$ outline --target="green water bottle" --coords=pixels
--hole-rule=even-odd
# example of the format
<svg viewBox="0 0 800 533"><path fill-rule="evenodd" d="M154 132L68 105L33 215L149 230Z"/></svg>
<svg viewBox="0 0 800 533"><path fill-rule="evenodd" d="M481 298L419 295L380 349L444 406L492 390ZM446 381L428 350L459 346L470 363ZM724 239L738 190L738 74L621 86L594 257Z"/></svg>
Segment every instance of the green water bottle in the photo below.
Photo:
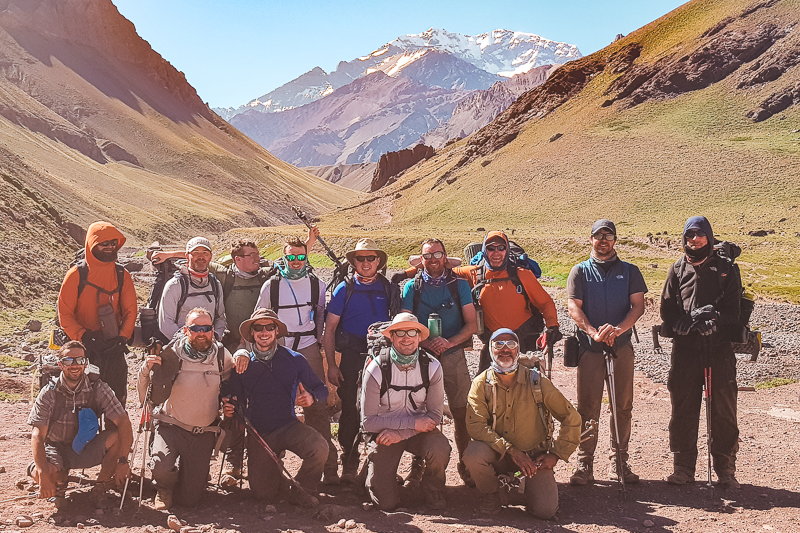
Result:
<svg viewBox="0 0 800 533"><path fill-rule="evenodd" d="M430 332L430 338L441 337L442 324L440 316L436 313L430 313L428 320L428 328Z"/></svg>

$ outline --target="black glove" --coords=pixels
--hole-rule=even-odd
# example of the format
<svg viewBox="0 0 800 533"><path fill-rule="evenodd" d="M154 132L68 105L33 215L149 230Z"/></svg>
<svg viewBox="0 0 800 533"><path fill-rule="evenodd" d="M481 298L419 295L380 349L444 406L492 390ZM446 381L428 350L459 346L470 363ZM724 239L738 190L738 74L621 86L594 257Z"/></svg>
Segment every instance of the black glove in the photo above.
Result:
<svg viewBox="0 0 800 533"><path fill-rule="evenodd" d="M717 328L716 324L716 320L705 320L697 323L692 329L697 332L704 336L711 335L716 332Z"/></svg>
<svg viewBox="0 0 800 533"><path fill-rule="evenodd" d="M87 351L90 351L94 353L99 353L105 349L105 343L102 336L102 333L98 331L92 331L88 330L82 335L81 340Z"/></svg>
<svg viewBox="0 0 800 533"><path fill-rule="evenodd" d="M550 326L552 327L547 327L545 333L548 344L553 345L564 337L560 331L559 326Z"/></svg>
<svg viewBox="0 0 800 533"><path fill-rule="evenodd" d="M120 348L127 350L128 339L123 336L117 336L108 343L109 347Z"/></svg>
<svg viewBox="0 0 800 533"><path fill-rule="evenodd" d="M694 322L697 323L704 321L717 319L719 317L719 313L714 309L713 305L707 305L700 308L693 309L691 312L691 316Z"/></svg>
<svg viewBox="0 0 800 533"><path fill-rule="evenodd" d="M403 270L392 275L390 280L392 284L398 284L407 279L408 279L407 273Z"/></svg>
<svg viewBox="0 0 800 533"><path fill-rule="evenodd" d="M676 322L673 327L673 329L677 335L683 336L688 335L694 323L694 321L691 314L685 314L680 317Z"/></svg>

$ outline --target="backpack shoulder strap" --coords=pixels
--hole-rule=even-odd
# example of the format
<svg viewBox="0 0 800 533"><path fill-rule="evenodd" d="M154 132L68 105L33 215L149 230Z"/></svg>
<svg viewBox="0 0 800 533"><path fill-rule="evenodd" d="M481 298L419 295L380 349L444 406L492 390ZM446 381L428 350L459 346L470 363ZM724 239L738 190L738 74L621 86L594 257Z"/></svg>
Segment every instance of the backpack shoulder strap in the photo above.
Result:
<svg viewBox="0 0 800 533"><path fill-rule="evenodd" d="M182 274L178 271L175 276L178 277L181 291L177 304L176 309L176 320L178 316L179 316L188 296L189 286L189 281L186 276Z"/></svg>
<svg viewBox="0 0 800 533"><path fill-rule="evenodd" d="M351 274L347 274L344 279L345 287L345 298L342 310L342 317L343 317L354 291L355 279Z"/></svg>
<svg viewBox="0 0 800 533"><path fill-rule="evenodd" d="M318 306L319 299L320 295L320 281L318 277L313 272L309 272L308 276L311 284L311 302L310 302L312 310L315 310Z"/></svg>
<svg viewBox="0 0 800 533"><path fill-rule="evenodd" d="M223 299L227 299L230 295L234 288L235 282L235 274L233 270L232 266L224 268L225 275L223 287Z"/></svg>
<svg viewBox="0 0 800 533"><path fill-rule="evenodd" d="M401 306L400 292L397 284L392 284L383 274L378 274L378 279L382 286L387 299L388 310L390 319L400 312Z"/></svg>
<svg viewBox="0 0 800 533"><path fill-rule="evenodd" d="M277 313L279 306L279 291L281 279L280 275L277 274L272 276L269 280L270 286L270 305L271 309Z"/></svg>
<svg viewBox="0 0 800 533"><path fill-rule="evenodd" d="M426 351L421 350L419 355L418 362L420 366L420 370L422 385L426 392L426 397L429 388L430 382L430 377L429 373L431 360Z"/></svg>
<svg viewBox="0 0 800 533"><path fill-rule="evenodd" d="M85 288L88 282L89 267L85 260L81 260L75 265L79 275L79 280L77 294L79 298Z"/></svg>
<svg viewBox="0 0 800 533"><path fill-rule="evenodd" d="M528 370L530 370L530 388L538 409L539 415L543 424L547 431L546 441L548 449L549 449L553 434L554 428L551 414L544 404L541 382L542 377L537 367L533 367Z"/></svg>
<svg viewBox="0 0 800 533"><path fill-rule="evenodd" d="M387 393L391 383L392 365L390 354L390 350L387 348L383 348L380 352L378 358L378 363L381 373L380 396L381 398Z"/></svg>
<svg viewBox="0 0 800 533"><path fill-rule="evenodd" d="M421 293L424 283L422 276L422 271L418 271L413 280L413 284L412 288L413 292L412 301L412 314L417 316L420 303L421 303Z"/></svg>
<svg viewBox="0 0 800 533"><path fill-rule="evenodd" d="M117 287L117 292L121 295L122 290L124 282L124 278L125 270L124 266L118 263L115 263L115 268L117 275L118 286Z"/></svg>
<svg viewBox="0 0 800 533"><path fill-rule="evenodd" d="M209 279L209 283L211 287L215 300L215 308L218 307L221 294L220 293L221 288L221 284L216 276L210 271L208 275Z"/></svg>
<svg viewBox="0 0 800 533"><path fill-rule="evenodd" d="M446 285L450 293L451 298L458 310L460 317L462 326L465 323L463 315L462 303L458 288L459 278L452 273L452 270L448 270L448 275L446 279Z"/></svg>
<svg viewBox="0 0 800 533"><path fill-rule="evenodd" d="M528 294L518 275L517 267L509 263L507 267L507 271L509 278L516 287L517 293L522 295L526 303L527 309L532 313L539 310L532 303Z"/></svg>

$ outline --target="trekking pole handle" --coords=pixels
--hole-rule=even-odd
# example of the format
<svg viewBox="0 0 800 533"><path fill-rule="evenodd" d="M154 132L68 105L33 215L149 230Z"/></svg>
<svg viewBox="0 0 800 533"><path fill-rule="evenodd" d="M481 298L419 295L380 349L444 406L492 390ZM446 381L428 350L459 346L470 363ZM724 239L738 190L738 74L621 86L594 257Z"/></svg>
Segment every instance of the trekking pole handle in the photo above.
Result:
<svg viewBox="0 0 800 533"><path fill-rule="evenodd" d="M326 254L334 263L338 267L343 266L340 260L331 249L325 242L321 236L319 236L315 239L322 245L326 252ZM292 206L292 209L300 220L301 220L310 230L312 226L309 221L305 213L297 206Z"/></svg>

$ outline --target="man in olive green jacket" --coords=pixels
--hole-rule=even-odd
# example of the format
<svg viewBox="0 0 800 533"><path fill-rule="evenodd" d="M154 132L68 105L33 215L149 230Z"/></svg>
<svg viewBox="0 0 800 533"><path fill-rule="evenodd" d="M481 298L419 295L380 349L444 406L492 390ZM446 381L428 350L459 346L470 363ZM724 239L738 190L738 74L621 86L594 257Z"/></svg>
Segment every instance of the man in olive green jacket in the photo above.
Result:
<svg viewBox="0 0 800 533"><path fill-rule="evenodd" d="M567 461L580 442L581 417L573 406L552 384L536 370L519 364L519 341L512 330L503 327L492 335L490 342L491 367L476 377L472 384L467 412L467 428L472 439L464 454L463 460L478 489L484 496L480 504L481 513L494 514L501 510L502 504L498 474L521 471L525 477L526 510L537 518L551 519L558 509L558 490L552 469L559 459ZM551 415L560 421L558 438L553 442Z"/></svg>

